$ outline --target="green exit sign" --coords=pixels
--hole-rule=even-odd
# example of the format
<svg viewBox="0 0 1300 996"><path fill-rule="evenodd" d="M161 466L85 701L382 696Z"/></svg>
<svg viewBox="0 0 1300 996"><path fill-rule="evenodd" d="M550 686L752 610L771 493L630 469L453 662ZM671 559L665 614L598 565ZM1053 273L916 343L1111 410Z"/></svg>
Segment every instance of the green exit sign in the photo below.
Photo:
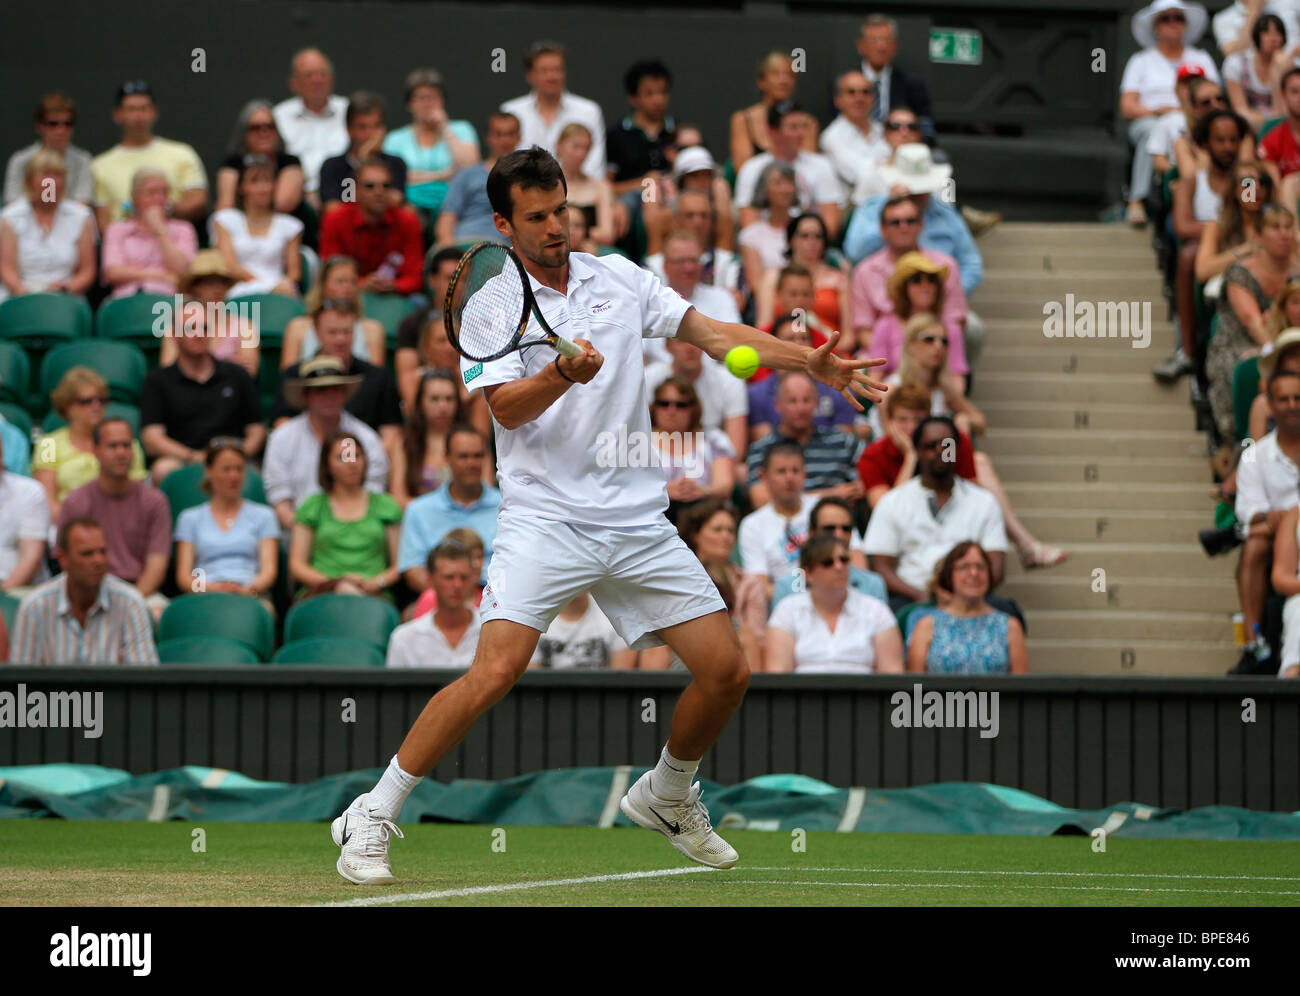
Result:
<svg viewBox="0 0 1300 996"><path fill-rule="evenodd" d="M982 37L979 31L970 29L930 28L929 51L931 62L967 65L979 65L982 61Z"/></svg>

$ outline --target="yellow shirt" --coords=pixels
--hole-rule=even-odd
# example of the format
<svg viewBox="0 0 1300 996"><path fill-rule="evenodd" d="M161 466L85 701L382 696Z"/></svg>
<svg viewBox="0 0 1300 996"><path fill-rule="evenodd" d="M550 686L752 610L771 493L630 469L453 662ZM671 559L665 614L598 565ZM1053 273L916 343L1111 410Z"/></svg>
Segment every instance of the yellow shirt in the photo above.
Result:
<svg viewBox="0 0 1300 996"><path fill-rule="evenodd" d="M136 170L146 166L161 170L167 178L173 205L183 192L196 188L207 189L207 180L203 165L194 149L188 144L155 137L147 146L127 148L120 144L93 159L91 168L94 185L94 206L108 206L111 210L111 221L121 221L126 215L123 206L131 201L131 182Z"/></svg>
<svg viewBox="0 0 1300 996"><path fill-rule="evenodd" d="M51 470L55 472L57 498L61 503L69 492L97 478L99 474L99 464L94 454L80 450L71 443L69 428L65 427L41 437L33 450L32 471ZM143 450L138 441L133 441L133 458L129 476L131 480L143 480L147 475Z"/></svg>

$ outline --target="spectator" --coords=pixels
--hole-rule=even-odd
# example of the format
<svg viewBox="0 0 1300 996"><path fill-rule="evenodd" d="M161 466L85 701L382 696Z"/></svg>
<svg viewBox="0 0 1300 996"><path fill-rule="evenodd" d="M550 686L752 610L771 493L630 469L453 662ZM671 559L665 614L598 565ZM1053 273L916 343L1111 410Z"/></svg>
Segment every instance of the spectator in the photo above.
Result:
<svg viewBox="0 0 1300 996"><path fill-rule="evenodd" d="M1300 528L1300 506L1293 506L1278 520L1271 576L1273 591L1284 597L1282 646L1278 676L1282 678L1300 678L1300 597L1300 549L1297 542L1297 533Z"/></svg>
<svg viewBox="0 0 1300 996"><path fill-rule="evenodd" d="M259 455L266 440L266 427L263 423L261 401L256 385L245 369L236 364L214 359L208 340L217 330L207 328L205 308L192 301L174 315L173 337L177 340L178 355L174 364L147 372L140 391L141 438L147 454L153 459L152 480L156 485L180 467L203 460L211 439L230 436L241 441L245 454Z"/></svg>
<svg viewBox="0 0 1300 996"><path fill-rule="evenodd" d="M694 385L684 377L670 376L652 390L651 415L653 459L663 468L668 482L667 490L669 506L665 513L669 521L675 524L683 509L708 497L725 498L731 495L735 481L733 466L735 451L725 434L716 429L706 431L701 428L702 405Z"/></svg>
<svg viewBox="0 0 1300 996"><path fill-rule="evenodd" d="M416 366L410 371L406 382L408 394L404 394L403 401L409 409L414 400L414 391L423 372L430 369L450 370L455 371L459 369L460 355L449 341L441 312L433 312L420 331L416 353ZM492 433L491 417L486 400L480 391L470 392L461 377L457 375L457 384L462 406L467 415L467 421L487 437Z"/></svg>
<svg viewBox="0 0 1300 996"><path fill-rule="evenodd" d="M386 368L358 359L353 352L357 313L348 299L325 300L311 316L314 332L321 348L314 358L333 357L338 361L344 375L361 377L360 386L347 402L346 410L378 434L386 451L390 451L400 442L402 419L397 389L392 375ZM297 381L306 364L295 364L285 370L277 392L272 413L272 425L278 428L299 414L302 405L289 399L289 386Z"/></svg>
<svg viewBox="0 0 1300 996"><path fill-rule="evenodd" d="M198 252L178 283L177 292L186 298L203 305L206 313L216 314L213 306L223 304L236 279L223 254L218 249L205 249ZM236 308L226 307L223 311L223 333L208 338L210 350L215 359L240 365L256 383L260 370L260 331L242 318ZM176 336L164 336L159 356L159 365L165 367L175 363L179 354Z"/></svg>
<svg viewBox="0 0 1300 996"><path fill-rule="evenodd" d="M790 262L781 267L776 277L774 308L777 314L788 313L796 315L807 330L814 348L819 347L835 333L836 329L823 324L815 312L816 297L812 272L800 263ZM851 333L845 332L837 344L836 351L843 353L843 343L851 337Z"/></svg>
<svg viewBox="0 0 1300 996"><path fill-rule="evenodd" d="M957 428L947 416L926 416L913 435L920 475L884 495L873 510L864 541L872 569L883 576L890 594L890 607L895 610L927 597L926 587L935 566L959 541L974 538L988 554L992 566L990 590L1002 582L1007 542L1001 512L995 499L988 491L957 476L951 456L959 440Z"/></svg>
<svg viewBox="0 0 1300 996"><path fill-rule="evenodd" d="M116 298L138 293L171 294L176 290L180 276L187 270L198 250L197 236L190 222L167 217L168 185L165 174L151 167L141 167L134 176L130 187L134 217L112 223L104 234L102 253L102 280L113 288L112 296Z"/></svg>
<svg viewBox="0 0 1300 996"><path fill-rule="evenodd" d="M437 596L437 608L397 627L390 636L387 654L387 667L430 667L467 669L473 663L480 633L480 618L477 608L467 605L470 591L477 580L472 569L470 552L464 545L445 539L429 553L427 574L430 588Z"/></svg>
<svg viewBox="0 0 1300 996"><path fill-rule="evenodd" d="M319 491L303 500L295 515L289 554L290 576L302 585L298 598L330 593L379 596L392 600L390 589L401 576L396 567L401 511L391 496L368 489L367 447L359 437L345 430L330 432L322 442L318 464Z"/></svg>
<svg viewBox="0 0 1300 996"><path fill-rule="evenodd" d="M842 197L841 188L830 159L822 154L805 150L806 136L815 129L815 122L810 114L798 105L788 101L774 105L768 112L769 129L772 139L771 151L758 154L737 170L735 199L741 225L746 226L759 219L760 206L753 203L757 184L767 166L774 162L783 162L793 167L796 176L797 194L796 202L799 213L815 212L821 216L832 236L838 235L841 224L840 204Z"/></svg>
<svg viewBox="0 0 1300 996"><path fill-rule="evenodd" d="M447 459L451 473L450 479L440 487L411 501L402 524L398 566L408 586L415 591L423 591L428 585L426 562L429 552L450 529L461 527L472 528L484 543L486 562L491 560L501 496L498 490L483 483L483 465L487 455L486 440L472 427L461 425L450 430L446 443Z"/></svg>
<svg viewBox="0 0 1300 996"><path fill-rule="evenodd" d="M642 210L647 236L647 253L644 265L663 280L663 240L675 230L692 230L705 250L701 255L701 282L735 293L739 284L740 266L735 250L735 231L732 217L730 189L707 150L701 147L685 148L677 155L674 164L674 184L675 198L643 203Z"/></svg>
<svg viewBox="0 0 1300 996"><path fill-rule="evenodd" d="M947 266L933 261L926 254L911 250L900 257L884 285L890 308L884 313L878 312L871 333L870 353L874 356L883 356L887 362L879 371L889 375L899 368L904 344L904 326L915 314L930 313L938 316L949 340L948 363L950 371L960 382L969 371L963 348L960 322L946 309L945 290L949 282L959 286Z"/></svg>
<svg viewBox="0 0 1300 996"><path fill-rule="evenodd" d="M373 491L384 492L388 475L388 460L378 435L363 422L345 410L345 404L360 387L362 376L346 374L339 360L335 356L323 355L302 363L297 377L285 383L285 397L289 404L306 410L270 432L262 471L267 501L275 510L282 527L288 529L293 525L295 512L308 496L318 491L321 447L325 438L339 431L347 432L359 439L365 452L366 486Z"/></svg>
<svg viewBox="0 0 1300 996"><path fill-rule="evenodd" d="M46 292L84 295L95 279L95 227L92 212L82 204L65 196L66 167L58 152L40 150L26 160L23 176L25 197L13 200L0 214L0 299L29 293Z"/></svg>
<svg viewBox="0 0 1300 996"><path fill-rule="evenodd" d="M1269 344L1262 348L1258 359L1259 389L1249 411L1248 436L1257 442L1276 426L1270 414L1267 391L1267 383L1274 369L1289 369L1300 374L1300 306L1300 280L1291 279L1284 287L1272 304L1266 317L1265 329L1270 338ZM1236 468L1233 474L1216 489L1215 497L1222 499L1235 493Z"/></svg>
<svg viewBox="0 0 1300 996"><path fill-rule="evenodd" d="M1209 286L1205 288L1206 298L1217 298L1223 281L1214 279L1221 277L1232 263L1241 261L1257 249L1259 211L1262 204L1272 202L1274 190L1270 175L1254 163L1246 164L1238 163L1225 193L1218 215L1203 225L1197 250L1194 269L1196 281L1203 284L1215 280L1215 293L1211 295Z"/></svg>
<svg viewBox="0 0 1300 996"><path fill-rule="evenodd" d="M438 544L457 543L463 546L470 552L470 579L482 579L486 559L484 543L479 535L472 528L460 527L447 531ZM414 604L409 607L407 618L413 620L437 608L439 603L435 589L430 584L419 596ZM482 588L480 581L475 580L468 586L464 604L468 607L477 607L481 604ZM435 552L431 549L430 556Z"/></svg>
<svg viewBox="0 0 1300 996"><path fill-rule="evenodd" d="M761 380L757 374L751 378L748 390L749 416L748 438L751 443L770 434L780 419L776 409L776 399L781 379L765 369ZM817 381L815 385L818 397L813 420L816 427L823 430L835 429L852 434L857 434L861 416L845 397L828 385ZM806 322L799 320L795 315L787 313L778 317L773 324L772 333L777 339L808 347L813 345ZM864 417L860 423L865 429L866 423Z"/></svg>
<svg viewBox="0 0 1300 996"><path fill-rule="evenodd" d="M0 505L5 511L0 517L0 592L19 598L28 591L30 586L44 580L46 545L50 524L50 514L44 491L36 481L8 470L3 464L4 442L0 437Z"/></svg>
<svg viewBox="0 0 1300 996"><path fill-rule="evenodd" d="M158 490L130 478L134 444L130 425L124 419L106 418L94 427L93 438L100 471L97 478L69 493L61 505L58 521L61 528L74 519L90 516L100 523L108 540L108 568L114 576L134 586L157 619L169 601L158 591L165 578L171 551L171 518L168 502Z"/></svg>
<svg viewBox="0 0 1300 996"><path fill-rule="evenodd" d="M568 92L566 88L566 52L563 46L555 42L541 41L533 44L524 55L523 60L530 93L503 103L499 110L514 114L521 126L520 150L537 145L556 156L559 134L569 123L584 124L591 136L603 136L605 132L603 113L598 103ZM582 171L593 180L606 180L604 143L593 143Z"/></svg>
<svg viewBox="0 0 1300 996"><path fill-rule="evenodd" d="M247 455L237 439L217 438L205 449L202 490L210 496L209 501L182 511L175 524L176 555L175 559L176 583L180 591L234 593L261 599L270 610L269 594L277 578L280 528L273 510L266 505L246 500L243 496L247 471Z"/></svg>
<svg viewBox="0 0 1300 996"><path fill-rule="evenodd" d="M412 118L412 124L389 133L383 141L383 152L401 157L407 167L405 196L421 219L426 235L431 235L451 180L459 170L478 162L481 157L476 133L470 121L450 119L445 107L446 92L441 74L433 69L415 69L407 75L404 90L404 101Z"/></svg>
<svg viewBox="0 0 1300 996"><path fill-rule="evenodd" d="M691 385L701 407L701 430L721 432L729 442L729 448L737 461L743 458L747 445L747 422L748 402L744 382L735 377L721 364L709 358L695 345L673 338L666 341L670 362L666 364L655 363L645 368L647 392L653 395L659 386L670 377L677 377Z"/></svg>
<svg viewBox="0 0 1300 996"><path fill-rule="evenodd" d="M493 212L486 193L487 177L499 158L516 149L520 143L520 122L514 114L497 111L489 117L486 134L488 158L460 168L451 180L441 206L435 227L435 246L447 246L452 243L468 243L488 239L501 239L493 221ZM432 303L441 308L442 298L435 298Z"/></svg>
<svg viewBox="0 0 1300 996"><path fill-rule="evenodd" d="M426 255L424 263L424 275L429 302L428 306L405 316L398 326L395 360L396 377L403 401L409 407L413 402L413 393L421 365L419 342L423 328L436 317L440 324L448 286L463 254L462 250L455 247L432 247Z"/></svg>
<svg viewBox="0 0 1300 996"><path fill-rule="evenodd" d="M878 183L877 172L879 165L891 157L891 149L886 139L879 115L874 114L873 84L860 71L852 70L838 76L834 101L839 114L825 130L820 137L821 150L830 158L843 187L842 202L856 204L860 200L855 194L860 188Z"/></svg>
<svg viewBox="0 0 1300 996"><path fill-rule="evenodd" d="M298 157L285 151L283 139L277 127L271 103L263 99L254 99L245 104L238 115L226 158L222 160L216 175L216 212L234 208L238 205L240 180L248 157L266 160L270 165L272 183L271 210L282 215L291 215L298 211L303 201L305 179L302 164Z"/></svg>
<svg viewBox="0 0 1300 996"><path fill-rule="evenodd" d="M384 364L386 349L386 333L381 323L374 319L365 319L356 260L346 256L336 256L325 260L313 285L305 296L304 304L307 314L293 318L285 328L282 342L281 371L312 358L321 350L311 315L320 309L324 301L342 299L352 302L358 317L354 322L352 353L358 358L376 365Z"/></svg>
<svg viewBox="0 0 1300 996"><path fill-rule="evenodd" d="M328 214L322 222L320 240L322 258L328 259L341 254L356 260L362 289L371 293L413 295L420 289L423 248L420 220L412 209L393 206L389 194L392 187L390 168L383 159L371 159L361 164L357 174L357 199L355 203L345 203Z"/></svg>
<svg viewBox="0 0 1300 996"><path fill-rule="evenodd" d="M58 520L62 503L70 492L96 479L100 473L94 437L95 427L104 419L109 398L109 388L103 378L89 367L77 366L68 370L51 393L52 409L69 424L43 436L37 442L32 466L33 476L45 489L53 521ZM132 481L144 480L147 475L143 450L138 443L133 443L129 476Z"/></svg>
<svg viewBox="0 0 1300 996"><path fill-rule="evenodd" d="M1224 477L1231 462L1232 443L1237 438L1232 399L1232 374L1238 361L1257 354L1258 348L1268 341L1263 325L1265 313L1290 276L1296 272L1295 254L1296 240L1295 217L1283 206L1265 203L1259 210L1258 249L1243 260L1229 267L1224 276L1224 288L1218 303L1218 329L1207 350L1206 371L1209 384L1207 392L1221 444L1215 465Z"/></svg>
<svg viewBox="0 0 1300 996"><path fill-rule="evenodd" d="M933 142L934 128L931 118L931 104L927 86L923 80L894 64L898 48L898 32L896 22L891 18L876 13L867 17L862 24L856 45L861 61L858 68L873 87L872 120L884 121L894 108L904 106L913 109L920 119L924 135Z"/></svg>
<svg viewBox="0 0 1300 996"><path fill-rule="evenodd" d="M19 607L12 636L10 663L26 665L158 664L149 610L137 589L109 574L109 544L103 527L91 517L76 517L61 524L56 554L64 572L31 592Z"/></svg>
<svg viewBox="0 0 1300 996"><path fill-rule="evenodd" d="M863 538L854 525L852 508L845 500L833 496L820 499L813 507L809 515L809 537L826 536L837 538L848 545L850 561L850 587L886 602L888 593L882 577L866 569L866 556L863 550ZM804 580L799 569L795 568L777 578L772 600L773 608L782 599L792 593L796 587L803 587Z"/></svg>
<svg viewBox="0 0 1300 996"><path fill-rule="evenodd" d="M760 93L760 101L732 114L730 120L730 156L734 169L738 172L750 158L770 151L772 147L771 134L769 127L769 112L776 104L793 99L797 81L791 56L787 52L771 51L759 62L756 72L757 87ZM812 128L802 138L802 147L811 153L817 151L817 127L815 121Z"/></svg>
<svg viewBox="0 0 1300 996"><path fill-rule="evenodd" d="M718 565L718 573L709 570L715 581L725 580L730 595L729 608L748 661L756 668L761 664L759 642L766 625L768 594L766 575L749 573L736 562L737 533L740 517L735 507L727 500L708 498L693 505L678 518L677 527L682 540L706 566ZM640 664L643 669L654 669L657 648L642 652Z"/></svg>
<svg viewBox="0 0 1300 996"><path fill-rule="evenodd" d="M923 210L911 197L892 198L882 205L879 214L879 230L884 245L861 260L853 270L851 281L852 305L852 322L859 354L880 355L874 341L874 328L880 317L891 312L895 306L889 295L889 282L903 257L918 252L945 273L943 291L936 304L946 325L956 325L962 329L964 366L969 370L973 343L966 340L975 332L975 339L983 339L983 326L968 311L962 271L954 258L942 251L920 246Z"/></svg>
<svg viewBox="0 0 1300 996"><path fill-rule="evenodd" d="M617 125L610 126L603 138L606 148L606 165L613 194L620 199L627 220L634 219L646 198L646 193L668 178L672 169L667 148L673 143L676 124L667 111L671 95L672 79L669 69L659 60L641 60L629 67L623 78L624 92L633 112Z"/></svg>
<svg viewBox="0 0 1300 996"><path fill-rule="evenodd" d="M987 431L987 421L982 412L968 400L959 379L953 375L948 365L949 337L942 320L930 312L921 312L910 317L903 329L903 347L898 370L884 381L892 388L904 383L917 383L932 396L932 414L949 414L961 431L972 436ZM883 432L877 407L869 414L874 436L878 437Z"/></svg>
<svg viewBox="0 0 1300 996"><path fill-rule="evenodd" d="M742 320L732 293L724 288L704 282L701 258L706 254L697 230L682 229L672 233L664 244L664 254L660 256L658 276L674 290L703 314L717 321L737 323ZM647 364L670 362L665 339L647 339L642 343ZM722 365L710 358L709 362L722 369Z"/></svg>
<svg viewBox="0 0 1300 996"><path fill-rule="evenodd" d="M751 289L761 286L764 272L784 266L787 258L788 246L786 235L791 219L797 215L795 205L796 181L793 169L787 163L775 162L769 165L763 175L758 178L753 204L762 210L762 215L742 228L738 237L739 251L746 283Z"/></svg>
<svg viewBox="0 0 1300 996"><path fill-rule="evenodd" d="M1175 91L1177 70L1181 63L1200 66L1206 77L1217 82L1220 78L1212 57L1205 51L1192 47L1204 32L1208 20L1204 7L1198 3L1185 3L1180 0L1156 0L1132 16L1132 32L1142 50L1129 57L1120 84L1121 97L1120 112L1129 123L1129 139L1135 150L1126 217L1127 223L1140 227L1147 223L1144 202L1150 190L1152 164L1146 141L1163 116L1181 113Z"/></svg>
<svg viewBox="0 0 1300 996"><path fill-rule="evenodd" d="M1300 168L1300 112L1300 66L1293 65L1283 74L1280 86L1285 112L1285 118L1271 130L1260 143L1258 151L1261 162L1270 173L1279 191L1279 199L1284 204L1295 204L1300 182L1295 178Z"/></svg>
<svg viewBox="0 0 1300 996"><path fill-rule="evenodd" d="M1235 0L1212 17L1212 31L1218 48L1225 57L1240 52L1247 52L1251 47L1258 21L1268 15L1260 15L1260 10L1276 15L1282 20L1286 36L1291 39L1300 38L1300 23L1292 0L1239 0Z"/></svg>
<svg viewBox="0 0 1300 996"><path fill-rule="evenodd" d="M1250 459L1243 459L1238 466L1235 514L1245 533L1237 580L1245 633L1252 634L1256 625L1263 626L1271 573L1285 572L1288 562L1284 554L1279 565L1276 550L1281 528L1289 510L1297 504L1297 490L1300 484L1300 376L1285 369L1275 369L1267 381L1268 408L1277 426L1249 449Z"/></svg>
<svg viewBox="0 0 1300 996"><path fill-rule="evenodd" d="M402 429L401 444L392 449L392 494L404 510L412 500L443 486L451 478L446 449L447 432L463 422L463 406L458 391L458 376L453 370L429 369L420 375L418 383L418 402L411 407L408 419Z"/></svg>
<svg viewBox="0 0 1300 996"><path fill-rule="evenodd" d="M30 436L17 426L10 422L0 412L0 467L19 476L31 477L31 443Z"/></svg>
<svg viewBox="0 0 1300 996"><path fill-rule="evenodd" d="M799 550L808 537L809 514L815 501L812 495L805 493L806 472L803 448L792 439L775 443L763 452L760 467L760 477L766 487L770 500L742 519L739 525L740 564L744 572L764 578L769 599L775 579L785 574L796 562Z"/></svg>
<svg viewBox="0 0 1300 996"><path fill-rule="evenodd" d="M764 670L770 673L901 673L903 669L903 642L893 615L886 603L852 589L849 584L849 551L846 543L829 535L810 538L800 550L800 565L806 580L806 590L784 598L769 618L765 641Z"/></svg>
<svg viewBox="0 0 1300 996"><path fill-rule="evenodd" d="M800 372L788 372L782 375L775 406L780 420L774 432L750 445L747 457L750 481L750 498L756 508L766 504L770 496L765 474L760 473L766 451L777 444L792 440L802 449L806 469L806 489L814 495L835 495L852 502L863 498L863 490L856 471L856 464L863 447L857 437L836 430L818 428L813 417L818 405L818 396L811 377Z"/></svg>
<svg viewBox="0 0 1300 996"><path fill-rule="evenodd" d="M907 671L959 674L1027 673L1028 666L1024 631L1017 619L993 607L986 601L993 569L990 556L975 541L959 542L938 564L928 590L938 608L918 620L907 642Z"/></svg>
<svg viewBox="0 0 1300 996"><path fill-rule="evenodd" d="M915 111L906 106L895 106L886 116L883 122L883 136L886 147L883 156L871 162L872 168L861 171L850 198L852 204L859 205L871 198L883 195L892 195L891 183L886 179L885 167L896 167L896 151L905 145L912 145L922 142L922 128L920 120Z"/></svg>
<svg viewBox="0 0 1300 996"><path fill-rule="evenodd" d="M211 242L220 250L240 282L229 291L229 297L271 293L297 297L302 267L300 253L304 225L297 217L275 211L273 202L276 181L273 161L259 156L246 156L237 177L236 205L215 212L208 221Z"/></svg>
<svg viewBox="0 0 1300 996"><path fill-rule="evenodd" d="M92 159L89 152L71 144L77 114L75 102L60 91L54 91L43 96L35 111L36 131L40 139L10 155L6 168L3 198L5 206L24 196L27 162L40 151L56 152L61 156L66 167L66 191L69 198L86 206L91 204L93 194Z"/></svg>
<svg viewBox="0 0 1300 996"><path fill-rule="evenodd" d="M348 99L345 121L349 144L342 154L325 159L321 167L319 192L323 215L344 203L356 199L356 172L362 163L374 158L383 159L389 166L393 187L389 196L394 204L402 203L407 183L407 169L405 161L399 156L386 153L382 149L386 136L385 116L386 103L380 94L370 91L356 91ZM345 198L345 184L352 183Z"/></svg>
<svg viewBox="0 0 1300 996"><path fill-rule="evenodd" d="M583 165L593 144L593 136L585 125L576 122L565 125L556 142L555 155L565 175L569 211L583 214L587 224L588 237L599 245L612 245L621 234L615 218L615 203L611 186L606 179L591 179L583 174Z"/></svg>
<svg viewBox="0 0 1300 996"><path fill-rule="evenodd" d="M846 337L836 349L852 354L853 349L851 340L852 320L851 297L849 290L849 269L842 261L828 262L829 234L821 217L812 213L793 218L787 223L786 239L788 260L806 268L812 276L814 292L813 311L822 325L830 329L841 329ZM756 291L756 326L769 327L776 313L774 309L779 269L768 269Z"/></svg>
<svg viewBox="0 0 1300 996"><path fill-rule="evenodd" d="M586 216L581 210L575 210L567 213L567 222L569 230L569 244L571 252L582 252L596 256L602 255L602 248L590 235Z"/></svg>
<svg viewBox="0 0 1300 996"><path fill-rule="evenodd" d="M300 159L304 175L305 198L318 210L322 207L319 192L321 168L326 159L342 153L349 145L345 123L346 99L333 93L334 71L330 60L318 49L306 48L293 55L288 86L295 96L282 101L273 108L274 119L287 151Z"/></svg>
<svg viewBox="0 0 1300 996"><path fill-rule="evenodd" d="M576 596L563 607L539 639L528 667L561 670L584 669L632 670L636 667L637 654L623 641L589 593L584 591Z"/></svg>
<svg viewBox="0 0 1300 996"><path fill-rule="evenodd" d="M868 504L873 509L889 491L906 483L915 476L917 468L917 452L912 443L912 436L922 420L933 413L931 392L914 381L890 388L883 406L881 436L865 449L857 464ZM956 474L968 481L975 481L977 476L973 445L968 435L960 430L956 454Z"/></svg>
<svg viewBox="0 0 1300 996"><path fill-rule="evenodd" d="M164 205L170 203L172 218L186 222L197 222L208 211L208 186L203 165L194 149L187 144L157 137L152 133L159 113L148 84L140 79L124 83L118 88L113 119L122 132L122 142L93 159L94 201L98 231L107 232L111 223L122 221L133 208L137 218L141 214L137 184L140 171L150 169L164 180Z"/></svg>
<svg viewBox="0 0 1300 996"><path fill-rule="evenodd" d="M1272 13L1263 13L1256 18L1250 30L1250 48L1227 55L1223 62L1223 77L1231 108L1245 119L1253 132L1258 133L1267 121L1279 115L1280 108L1275 108L1275 97L1272 81L1272 66L1274 57L1286 47L1288 36L1286 26L1280 17Z"/></svg>

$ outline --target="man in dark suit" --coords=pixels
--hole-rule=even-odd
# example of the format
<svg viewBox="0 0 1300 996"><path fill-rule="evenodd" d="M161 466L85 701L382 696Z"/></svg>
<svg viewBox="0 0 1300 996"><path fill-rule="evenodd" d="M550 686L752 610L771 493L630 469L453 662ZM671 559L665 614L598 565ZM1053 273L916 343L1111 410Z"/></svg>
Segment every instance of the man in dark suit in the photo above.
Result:
<svg viewBox="0 0 1300 996"><path fill-rule="evenodd" d="M918 76L907 72L893 63L898 49L897 27L894 19L878 14L871 14L862 24L856 46L861 58L861 71L873 85L875 99L871 114L873 120L884 121L890 110L896 107L907 107L914 111L921 121L923 135L928 144L934 145L935 132L931 114L931 104L927 84Z"/></svg>

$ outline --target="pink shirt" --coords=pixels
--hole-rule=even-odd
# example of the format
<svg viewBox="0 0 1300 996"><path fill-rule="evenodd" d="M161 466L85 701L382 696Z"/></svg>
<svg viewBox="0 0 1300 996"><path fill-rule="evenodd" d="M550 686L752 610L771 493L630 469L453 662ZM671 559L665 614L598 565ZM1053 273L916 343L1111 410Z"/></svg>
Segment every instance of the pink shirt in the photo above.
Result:
<svg viewBox="0 0 1300 996"><path fill-rule="evenodd" d="M899 365L904 341L904 324L892 311L888 314L880 316L874 326L870 347L867 351L871 357L885 357L887 362L884 368L874 368L874 375L887 375L896 371ZM965 357L962 331L958 324L944 317L943 323L949 338L948 357L948 368L952 373L962 375L969 373L969 366Z"/></svg>
<svg viewBox="0 0 1300 996"><path fill-rule="evenodd" d="M881 315L892 313L893 305L886 291L887 281L897 265L886 247L862 260L853 270L851 282L853 324L855 328L873 328ZM967 304L960 277L960 268L953 257L935 250L921 249L921 253L934 263L949 268L944 290L944 308L941 316L945 321L960 325L966 320ZM950 349L950 364L957 357ZM964 349L961 353L961 362L965 364Z"/></svg>
<svg viewBox="0 0 1300 996"><path fill-rule="evenodd" d="M110 224L105 233L102 252L102 268L105 272L111 266L131 266L165 270L166 266L159 239L134 218ZM172 219L167 221L167 228L174 245L191 261L197 253L198 249L196 233L192 225L184 221ZM112 297L117 298L140 292L159 294L173 294L176 284L157 280L133 281L114 286Z"/></svg>

